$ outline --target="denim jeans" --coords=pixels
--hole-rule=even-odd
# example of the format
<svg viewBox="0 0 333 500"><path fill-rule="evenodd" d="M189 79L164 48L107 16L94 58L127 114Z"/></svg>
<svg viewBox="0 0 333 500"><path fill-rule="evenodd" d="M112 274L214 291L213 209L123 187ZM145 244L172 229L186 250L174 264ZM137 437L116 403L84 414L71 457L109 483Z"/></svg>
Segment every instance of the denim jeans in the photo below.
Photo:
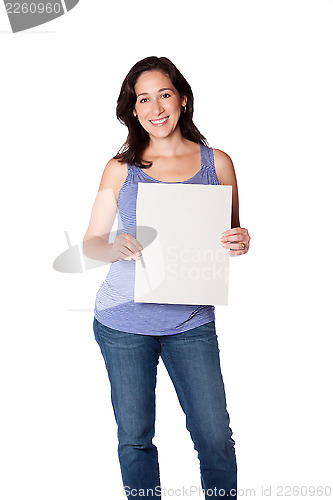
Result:
<svg viewBox="0 0 333 500"><path fill-rule="evenodd" d="M139 498L161 498L160 474L157 447L151 442L155 432L155 391L158 360L161 357L174 386L181 406L186 416L186 427L189 432L200 462L201 485L206 499L226 497L236 498L237 480L237 468L234 444L226 404L224 385L220 367L219 350L214 321L179 334L156 336L127 333L107 327L94 318L93 326L95 338L101 349L111 386L111 399L118 430L118 454L125 493L129 499Z"/></svg>

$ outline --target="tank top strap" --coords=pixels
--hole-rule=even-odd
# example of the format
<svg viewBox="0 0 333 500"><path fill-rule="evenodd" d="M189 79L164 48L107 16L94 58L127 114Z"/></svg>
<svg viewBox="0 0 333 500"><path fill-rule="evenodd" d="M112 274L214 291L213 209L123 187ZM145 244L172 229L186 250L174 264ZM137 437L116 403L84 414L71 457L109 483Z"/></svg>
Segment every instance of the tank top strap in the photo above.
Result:
<svg viewBox="0 0 333 500"><path fill-rule="evenodd" d="M126 163L127 167L127 175L125 183L130 184L137 182L139 168L132 164L128 163Z"/></svg>
<svg viewBox="0 0 333 500"><path fill-rule="evenodd" d="M213 153L213 149L207 146L203 145L200 144L201 151L202 163L211 170L215 172L215 166Z"/></svg>
<svg viewBox="0 0 333 500"><path fill-rule="evenodd" d="M131 163L126 163L127 169L128 174L131 174L133 171L135 167L136 166L129 164Z"/></svg>

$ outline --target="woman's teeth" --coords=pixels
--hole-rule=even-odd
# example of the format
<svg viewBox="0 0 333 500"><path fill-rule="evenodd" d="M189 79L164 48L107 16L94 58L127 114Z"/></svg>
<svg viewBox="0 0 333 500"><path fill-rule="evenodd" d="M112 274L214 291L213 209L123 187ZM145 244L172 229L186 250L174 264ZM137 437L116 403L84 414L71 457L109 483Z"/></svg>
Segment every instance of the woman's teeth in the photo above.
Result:
<svg viewBox="0 0 333 500"><path fill-rule="evenodd" d="M150 120L152 124L156 125L160 125L165 123L167 121L168 117L165 118L157 120Z"/></svg>

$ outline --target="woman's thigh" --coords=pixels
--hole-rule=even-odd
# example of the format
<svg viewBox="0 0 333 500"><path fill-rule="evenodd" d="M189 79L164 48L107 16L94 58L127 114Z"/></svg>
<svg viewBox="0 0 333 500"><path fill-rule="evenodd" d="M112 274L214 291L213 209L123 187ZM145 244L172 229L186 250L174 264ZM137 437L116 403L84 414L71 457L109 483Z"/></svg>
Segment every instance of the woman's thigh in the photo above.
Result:
<svg viewBox="0 0 333 500"><path fill-rule="evenodd" d="M215 322L211 322L183 333L163 338L161 342L161 356L174 385L180 403L186 415L187 426L194 440L206 440L210 443L231 437L231 431L229 427L229 417L226 406L225 389L220 364L219 347L215 327Z"/></svg>
<svg viewBox="0 0 333 500"><path fill-rule="evenodd" d="M139 433L140 421L143 425L153 424L155 417L155 394L157 367L160 349L160 345L157 339L147 335L133 334L112 329L94 319L93 327L96 340L100 347L103 356L111 386L111 397L116 419L118 424L126 427L126 432L132 433L136 428Z"/></svg>

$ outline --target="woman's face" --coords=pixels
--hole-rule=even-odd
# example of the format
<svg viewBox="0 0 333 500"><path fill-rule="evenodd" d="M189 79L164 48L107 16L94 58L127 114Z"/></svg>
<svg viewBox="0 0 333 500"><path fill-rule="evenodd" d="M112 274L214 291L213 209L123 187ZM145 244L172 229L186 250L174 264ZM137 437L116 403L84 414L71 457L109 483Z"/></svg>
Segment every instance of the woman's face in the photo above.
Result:
<svg viewBox="0 0 333 500"><path fill-rule="evenodd" d="M138 117L139 122L149 135L160 138L164 138L169 136L173 133L177 126L180 115L182 111L182 106L186 106L186 97L181 99L178 92L172 84L169 77L157 70L143 72L139 77L134 88L137 98L133 114Z"/></svg>

